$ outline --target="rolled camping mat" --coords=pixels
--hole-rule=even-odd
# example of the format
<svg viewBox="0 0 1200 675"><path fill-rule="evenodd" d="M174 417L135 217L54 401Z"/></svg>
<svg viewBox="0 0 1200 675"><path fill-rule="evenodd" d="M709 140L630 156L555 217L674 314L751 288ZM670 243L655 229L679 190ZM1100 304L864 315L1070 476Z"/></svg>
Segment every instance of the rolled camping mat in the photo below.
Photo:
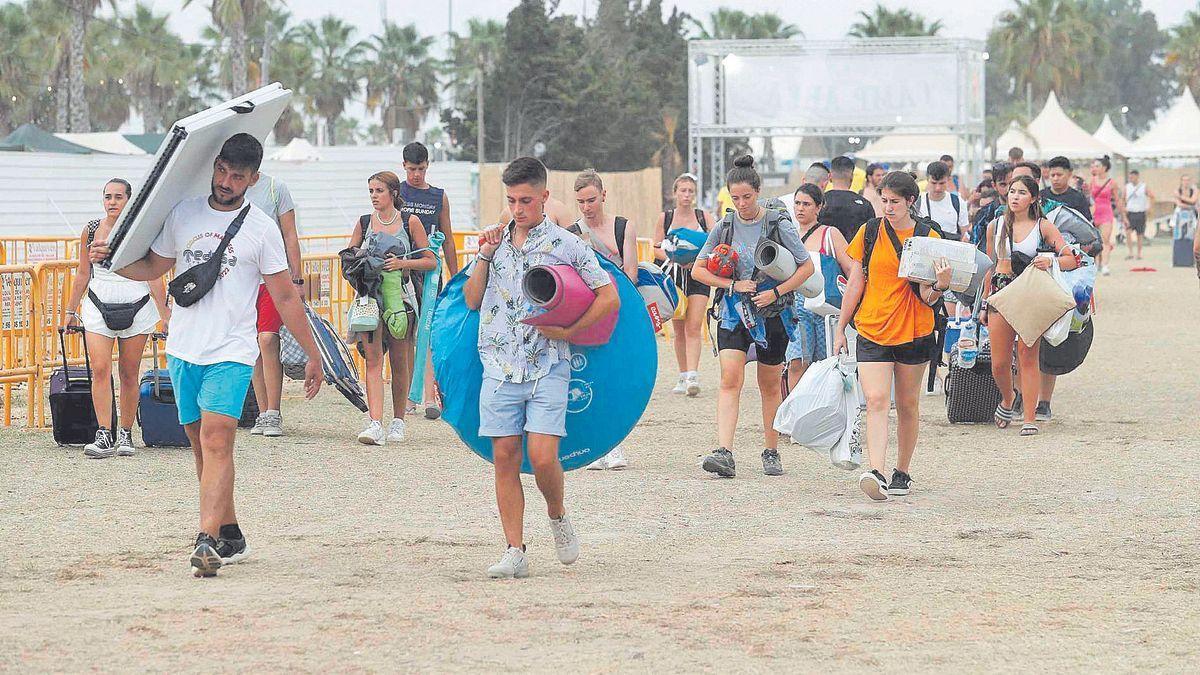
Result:
<svg viewBox="0 0 1200 675"><path fill-rule="evenodd" d="M1094 335L1094 320L1088 320L1080 332L1071 332L1065 341L1056 347L1051 345L1043 339L1040 346L1039 359L1040 369L1042 373L1054 375L1064 375L1074 371L1084 362L1092 346Z"/></svg>
<svg viewBox="0 0 1200 675"><path fill-rule="evenodd" d="M643 414L650 398L657 374L657 347L643 299L632 282L617 267L600 257L601 266L616 279L621 304L618 321L610 339L606 344L594 347L571 346L571 378L569 386L566 423L567 435L560 443L558 455L565 471L586 466L608 453L626 437ZM432 351L435 375L443 395L443 418L472 451L487 461L492 462L491 440L478 435L480 391L483 377L478 345L479 313L466 307L462 292L470 271L469 266L452 278L438 297L433 319L433 331L438 337ZM527 455L521 466L522 473L532 473Z"/></svg>

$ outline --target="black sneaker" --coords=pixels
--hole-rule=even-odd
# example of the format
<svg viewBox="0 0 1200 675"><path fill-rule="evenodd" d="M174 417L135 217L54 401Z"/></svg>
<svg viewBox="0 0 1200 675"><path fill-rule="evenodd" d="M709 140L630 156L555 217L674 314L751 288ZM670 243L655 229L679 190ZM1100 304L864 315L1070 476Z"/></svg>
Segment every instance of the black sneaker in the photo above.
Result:
<svg viewBox="0 0 1200 675"><path fill-rule="evenodd" d="M108 429L104 427L99 427L97 431L95 441L84 446L84 455L89 458L112 458L116 453L116 447L112 432Z"/></svg>
<svg viewBox="0 0 1200 675"><path fill-rule="evenodd" d="M781 459L780 455L776 449L765 449L762 454L762 458L764 475L771 476L778 476L783 474Z"/></svg>
<svg viewBox="0 0 1200 675"><path fill-rule="evenodd" d="M218 539L215 547L223 565L235 563L247 557L250 553L250 549L247 544L244 536L235 538L227 538L223 536Z"/></svg>
<svg viewBox="0 0 1200 675"><path fill-rule="evenodd" d="M731 478L735 476L735 464L732 452L723 447L719 447L713 452L705 457L702 464L702 468L707 472L714 473L721 477L727 478Z"/></svg>
<svg viewBox="0 0 1200 675"><path fill-rule="evenodd" d="M1049 401L1039 401L1035 411L1035 421L1048 422L1052 420L1051 405Z"/></svg>
<svg viewBox="0 0 1200 675"><path fill-rule="evenodd" d="M192 572L195 577L211 577L216 576L218 569L222 566L222 561L216 549L218 542L206 533L202 532L197 537L195 547L190 559Z"/></svg>
<svg viewBox="0 0 1200 675"><path fill-rule="evenodd" d="M859 486L868 497L875 501L884 501L888 500L887 482L882 474L876 470L872 470L861 474L859 481Z"/></svg>
<svg viewBox="0 0 1200 675"><path fill-rule="evenodd" d="M887 493L891 496L903 496L909 494L912 480L911 476L905 472L896 468L893 472L890 482L887 487Z"/></svg>

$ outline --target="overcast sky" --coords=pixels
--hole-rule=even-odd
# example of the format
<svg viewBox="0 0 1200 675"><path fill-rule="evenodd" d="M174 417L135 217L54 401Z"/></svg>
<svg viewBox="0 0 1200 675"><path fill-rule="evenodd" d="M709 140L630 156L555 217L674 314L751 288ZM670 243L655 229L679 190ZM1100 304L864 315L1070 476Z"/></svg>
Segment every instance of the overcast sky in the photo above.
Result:
<svg viewBox="0 0 1200 675"><path fill-rule="evenodd" d="M454 29L461 31L470 17L502 19L518 4L517 0L341 0L335 3L324 0L286 0L286 4L295 17L301 20L315 18L332 12L357 25L364 35L374 32L380 18L381 7L386 6L388 19L397 23L415 23L424 34L443 33L447 30L452 5ZM817 0L664 0L664 8L676 7L696 17L705 17L718 6L735 7L748 12L772 11L800 27L808 38L826 39L843 37L860 11L870 11L876 4L875 0L844 0L840 2ZM884 0L883 5L893 8L907 7L931 20L941 20L945 24L942 36L984 38L998 13L1016 3L1011 0L988 2L977 0ZM189 39L196 39L208 19L207 12L208 0L197 0L186 10L179 9L182 4L179 0L148 0L159 12L172 11L172 27ZM1198 7L1197 0L1142 0L1142 5L1157 14L1160 27L1178 23L1186 11ZM596 0L561 0L559 12L579 15L586 9L589 16L595 13ZM133 0L121 0L120 5L131 5Z"/></svg>

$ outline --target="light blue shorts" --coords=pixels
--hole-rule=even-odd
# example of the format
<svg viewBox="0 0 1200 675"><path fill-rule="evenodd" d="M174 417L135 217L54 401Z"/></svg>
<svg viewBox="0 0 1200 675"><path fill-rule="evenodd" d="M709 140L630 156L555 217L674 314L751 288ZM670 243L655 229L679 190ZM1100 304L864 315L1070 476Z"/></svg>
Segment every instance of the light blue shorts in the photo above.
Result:
<svg viewBox="0 0 1200 675"><path fill-rule="evenodd" d="M506 382L484 376L480 392L480 421L479 436L494 438L536 433L561 437L566 436L566 420L570 374L570 362L565 360L554 365L548 374L537 380L520 383Z"/></svg>
<svg viewBox="0 0 1200 675"><path fill-rule="evenodd" d="M180 423L186 425L200 420L202 412L217 413L237 419L241 417L253 370L252 366L234 362L222 362L206 365L198 365L168 355L167 360Z"/></svg>
<svg viewBox="0 0 1200 675"><path fill-rule="evenodd" d="M826 331L824 317L819 316L802 305L803 298L797 293L796 315L798 320L796 340L789 343L785 355L787 361L798 360L810 364L827 358L826 349Z"/></svg>

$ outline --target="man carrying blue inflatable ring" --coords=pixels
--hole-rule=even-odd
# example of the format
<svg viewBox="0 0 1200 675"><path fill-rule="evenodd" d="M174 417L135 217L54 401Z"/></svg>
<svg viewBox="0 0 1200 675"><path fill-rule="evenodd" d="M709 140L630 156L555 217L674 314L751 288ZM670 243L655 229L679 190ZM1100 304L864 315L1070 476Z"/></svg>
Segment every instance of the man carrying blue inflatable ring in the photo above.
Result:
<svg viewBox="0 0 1200 675"><path fill-rule="evenodd" d="M578 557L580 544L564 508L564 476L558 453L560 438L565 437L571 354L567 339L619 309L620 300L615 286L585 242L544 218L544 207L548 197L546 168L539 160L527 156L511 162L501 175L513 223L490 228L481 234L477 260L463 291L466 306L481 313L478 347L484 371L480 395L480 436L491 438L498 508L508 547L499 562L487 569L492 578L522 578L530 573L523 540L524 498L519 474L526 446L538 487L546 501L558 557L563 564L572 564ZM523 271L538 265L571 265L596 296L587 311L570 327L532 326L520 321Z"/></svg>

